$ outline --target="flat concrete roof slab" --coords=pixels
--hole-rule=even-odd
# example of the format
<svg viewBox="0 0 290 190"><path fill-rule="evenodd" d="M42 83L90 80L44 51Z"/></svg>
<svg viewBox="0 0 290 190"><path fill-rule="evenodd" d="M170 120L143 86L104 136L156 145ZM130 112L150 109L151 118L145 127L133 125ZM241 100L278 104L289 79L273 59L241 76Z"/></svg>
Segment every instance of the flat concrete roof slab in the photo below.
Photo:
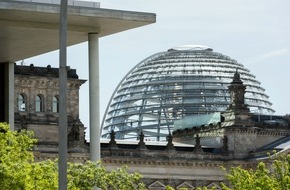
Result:
<svg viewBox="0 0 290 190"><path fill-rule="evenodd" d="M59 49L59 14L60 8L59 4L40 3L25 1L20 1L0 0L0 62L13 62ZM149 24L156 22L156 15L152 13L147 13L117 10L104 9L100 8L84 6L77 6L73 5L68 7L68 22L67 41L69 46L88 41L88 33L98 33L100 37L109 35Z"/></svg>

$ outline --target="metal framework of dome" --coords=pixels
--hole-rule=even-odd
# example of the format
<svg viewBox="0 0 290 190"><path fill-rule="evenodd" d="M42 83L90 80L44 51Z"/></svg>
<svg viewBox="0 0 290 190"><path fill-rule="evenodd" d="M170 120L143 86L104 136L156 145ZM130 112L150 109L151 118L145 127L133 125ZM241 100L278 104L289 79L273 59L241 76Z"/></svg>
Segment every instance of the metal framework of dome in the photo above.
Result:
<svg viewBox="0 0 290 190"><path fill-rule="evenodd" d="M102 138L109 138L109 134L111 130L115 131L117 139L137 139L140 132L142 130L147 140L155 140L159 141L164 140L173 129L173 125L174 121L196 114L201 114L225 111L230 101L230 96L228 90L228 86L237 70L240 74L242 80L246 86L245 100L252 113L263 114L274 114L273 110L264 89L260 86L260 82L256 80L254 75L240 63L233 59L220 53L215 52L210 48L206 46L194 46L190 45L169 49L168 51L155 54L142 61L133 68L128 73L121 81L115 90L107 107L102 124Z"/></svg>

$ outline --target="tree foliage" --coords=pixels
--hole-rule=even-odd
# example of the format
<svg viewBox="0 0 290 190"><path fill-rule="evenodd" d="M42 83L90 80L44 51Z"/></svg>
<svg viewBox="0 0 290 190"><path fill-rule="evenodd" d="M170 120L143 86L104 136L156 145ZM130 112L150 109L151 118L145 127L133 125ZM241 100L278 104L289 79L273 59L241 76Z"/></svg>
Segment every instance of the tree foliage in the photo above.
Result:
<svg viewBox="0 0 290 190"><path fill-rule="evenodd" d="M221 185L224 190L269 190L290 190L290 155L281 154L276 156L272 161L271 168L272 172L267 168L264 162L260 162L255 170L251 169L247 170L240 167L231 168L227 176L228 179L231 185L227 186L223 183Z"/></svg>
<svg viewBox="0 0 290 190"><path fill-rule="evenodd" d="M31 151L36 141L33 137L33 133L25 130L19 131L10 131L9 126L5 123L0 123L0 185L1 189L26 190L34 189L41 190L53 190L58 188L58 162L49 160L39 162L34 162L33 152ZM130 190L142 190L146 189L144 184L140 183L141 175L137 173L130 174L127 167L123 167L112 171L108 171L100 163L90 162L84 163L68 163L68 189L75 190L91 190L95 186L105 190L107 189ZM264 162L260 162L256 169L247 170L240 167L231 168L226 176L229 181L229 185L221 183L222 190L290 190L290 155L277 155L271 162L270 171ZM166 189L171 190L172 187L167 186ZM208 190L204 187L196 189Z"/></svg>
<svg viewBox="0 0 290 190"><path fill-rule="evenodd" d="M9 130L9 126L5 123L0 123L0 187L4 189L23 189L27 186L26 181L30 180L31 176L27 175L31 172L32 167L31 166L31 162L33 162L33 155L31 151L33 146L36 141L32 137L32 133L28 131L13 132Z"/></svg>
<svg viewBox="0 0 290 190"><path fill-rule="evenodd" d="M144 184L140 182L141 175L137 173L130 174L127 167L123 167L116 170L108 171L100 163L92 162L88 162L84 164L78 163L69 163L68 172L68 188L74 190L91 190L95 186L100 188L104 190L108 189L121 190L142 190L146 189Z"/></svg>
<svg viewBox="0 0 290 190"><path fill-rule="evenodd" d="M37 190L54 190L58 188L58 165L57 161L48 160L40 162L34 162L33 153L31 151L36 141L33 137L33 133L25 130L19 131L17 132L9 130L9 126L5 123L0 123L0 185L1 189L26 190L36 189ZM137 189L141 190L146 189L143 183L140 183L141 175L137 173L130 174L127 167L123 167L117 170L109 171L99 163L91 162L84 163L68 163L68 189L73 190L91 190L95 186L105 190L107 189L124 190L133 190Z"/></svg>
<svg viewBox="0 0 290 190"><path fill-rule="evenodd" d="M244 169L240 166L231 168L226 175L227 179L228 179L229 185L224 184L226 183L221 183L221 189L226 190L290 190L290 154L280 154L268 159L270 160L268 167L263 161L258 164L256 169ZM209 188L207 187L198 187L197 190L212 190L217 188L215 187ZM173 190L175 189L167 185L166 190Z"/></svg>

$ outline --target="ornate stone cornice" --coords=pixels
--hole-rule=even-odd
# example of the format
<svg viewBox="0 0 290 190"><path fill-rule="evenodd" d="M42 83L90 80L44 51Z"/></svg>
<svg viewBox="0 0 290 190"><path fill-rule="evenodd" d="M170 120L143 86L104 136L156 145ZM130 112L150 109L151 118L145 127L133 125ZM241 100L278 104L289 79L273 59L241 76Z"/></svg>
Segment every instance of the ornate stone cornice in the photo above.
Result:
<svg viewBox="0 0 290 190"><path fill-rule="evenodd" d="M269 128L251 127L233 126L225 128L227 133L237 132L243 134L255 134L259 135L276 136L286 136L290 135L290 130L288 129L281 129L273 127Z"/></svg>
<svg viewBox="0 0 290 190"><path fill-rule="evenodd" d="M49 64L46 68L44 67L37 67L32 64L30 66L16 65L15 63L14 72L17 76L18 74L20 75L37 76L50 77L54 77L58 78L59 76L59 69L57 68L52 68ZM78 79L78 75L76 73L76 69L70 69L70 67L67 67L67 77L70 78Z"/></svg>
<svg viewBox="0 0 290 190"><path fill-rule="evenodd" d="M116 158L117 157L102 157L102 162L106 165L131 165L129 166L135 165L144 167L149 166L157 166L184 167L205 167L203 168L214 167L219 168L222 166L228 168L239 166L243 167L244 168L251 168L255 167L258 162L258 161L254 160L246 161L239 160L237 161L231 160L225 161L213 160L215 161L209 160L190 160L192 161L184 160L168 160L156 159L134 158L128 158L124 159L120 157Z"/></svg>
<svg viewBox="0 0 290 190"><path fill-rule="evenodd" d="M24 76L19 76L15 75L15 87L32 88L39 89L37 88L54 89L58 89L59 85L59 83L58 78L50 78L39 77L37 78L29 76L27 77L28 76L22 77ZM86 80L72 79L68 79L67 83L67 87L71 89L79 89L79 88L82 84L86 82Z"/></svg>

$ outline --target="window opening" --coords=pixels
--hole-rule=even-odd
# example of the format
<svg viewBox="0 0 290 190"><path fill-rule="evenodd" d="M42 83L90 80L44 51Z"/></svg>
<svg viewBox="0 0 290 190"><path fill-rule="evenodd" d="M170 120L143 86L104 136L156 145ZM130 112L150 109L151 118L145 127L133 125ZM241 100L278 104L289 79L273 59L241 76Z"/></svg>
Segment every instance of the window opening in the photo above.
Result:
<svg viewBox="0 0 290 190"><path fill-rule="evenodd" d="M53 113L58 113L59 111L59 100L55 95L53 98Z"/></svg>
<svg viewBox="0 0 290 190"><path fill-rule="evenodd" d="M43 100L41 96L39 95L37 95L35 101L35 111L38 112L42 112L43 110Z"/></svg>
<svg viewBox="0 0 290 190"><path fill-rule="evenodd" d="M21 94L19 94L18 99L18 110L21 111L26 111L26 107L25 96Z"/></svg>

